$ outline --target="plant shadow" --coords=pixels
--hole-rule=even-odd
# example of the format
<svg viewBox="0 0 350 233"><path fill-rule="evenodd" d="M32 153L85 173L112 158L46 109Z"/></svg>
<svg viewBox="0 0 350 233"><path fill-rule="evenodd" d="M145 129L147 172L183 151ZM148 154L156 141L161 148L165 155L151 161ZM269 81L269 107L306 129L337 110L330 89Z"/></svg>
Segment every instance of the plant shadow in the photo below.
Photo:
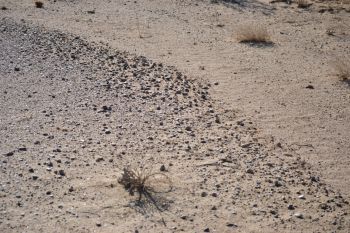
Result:
<svg viewBox="0 0 350 233"><path fill-rule="evenodd" d="M157 193L152 193L145 191L146 192L142 192L137 200L130 201L128 205L129 207L133 209L137 212L143 215L148 216L152 215L152 213L157 212L162 212L167 211L170 207L171 203L173 203L173 201L166 198Z"/></svg>
<svg viewBox="0 0 350 233"><path fill-rule="evenodd" d="M271 48L275 46L276 45L272 42L258 42L248 41L239 42L242 44L249 45L247 46L258 48Z"/></svg>

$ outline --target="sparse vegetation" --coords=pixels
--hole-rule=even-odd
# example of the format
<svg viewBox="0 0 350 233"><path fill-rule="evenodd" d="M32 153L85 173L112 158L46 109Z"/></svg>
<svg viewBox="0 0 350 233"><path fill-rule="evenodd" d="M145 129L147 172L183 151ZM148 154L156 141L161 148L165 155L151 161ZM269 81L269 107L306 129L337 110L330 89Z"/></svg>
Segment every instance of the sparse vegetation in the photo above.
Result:
<svg viewBox="0 0 350 233"><path fill-rule="evenodd" d="M237 40L241 43L272 43L271 38L266 27L262 26L252 25L243 25L245 26L240 26L237 31Z"/></svg>
<svg viewBox="0 0 350 233"><path fill-rule="evenodd" d="M333 62L333 66L340 80L345 81L350 81L350 60L342 59L337 59L337 60Z"/></svg>
<svg viewBox="0 0 350 233"><path fill-rule="evenodd" d="M129 193L132 197L137 191L139 195L139 202L143 195L149 197L151 193L168 192L172 190L172 183L170 177L163 173L159 172L152 172L152 169L143 168L137 169L133 169L129 167L123 169L122 177L117 181L124 186L124 187Z"/></svg>
<svg viewBox="0 0 350 233"><path fill-rule="evenodd" d="M35 1L35 4L36 8L42 8L43 6L43 2L39 1Z"/></svg>
<svg viewBox="0 0 350 233"><path fill-rule="evenodd" d="M307 8L311 5L307 0L306 0L297 0L297 4L298 8L304 8L302 9Z"/></svg>

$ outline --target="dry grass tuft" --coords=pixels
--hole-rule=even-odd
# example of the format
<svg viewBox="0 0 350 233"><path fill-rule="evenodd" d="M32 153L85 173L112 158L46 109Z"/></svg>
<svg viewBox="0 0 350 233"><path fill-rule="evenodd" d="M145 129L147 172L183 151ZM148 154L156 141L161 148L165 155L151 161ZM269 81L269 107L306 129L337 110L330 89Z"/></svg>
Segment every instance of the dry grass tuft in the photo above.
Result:
<svg viewBox="0 0 350 233"><path fill-rule="evenodd" d="M337 59L337 60L333 62L333 66L340 80L345 81L350 81L350 60L341 59Z"/></svg>
<svg viewBox="0 0 350 233"><path fill-rule="evenodd" d="M302 9L308 8L311 4L306 0L297 0L297 4L298 8L304 8Z"/></svg>
<svg viewBox="0 0 350 233"><path fill-rule="evenodd" d="M255 26L250 25L246 25L244 26L240 26L237 31L237 40L241 43L272 43L271 38L266 27L254 25Z"/></svg>
<svg viewBox="0 0 350 233"><path fill-rule="evenodd" d="M170 177L163 173L159 172L152 172L152 169L143 168L139 169L133 169L129 167L123 169L122 177L117 181L124 186L124 187L129 193L132 197L137 191L139 195L139 202L143 195L149 197L151 193L170 192L172 189L172 183Z"/></svg>
<svg viewBox="0 0 350 233"><path fill-rule="evenodd" d="M43 6L43 2L39 1L35 1L35 4L36 8L42 8Z"/></svg>

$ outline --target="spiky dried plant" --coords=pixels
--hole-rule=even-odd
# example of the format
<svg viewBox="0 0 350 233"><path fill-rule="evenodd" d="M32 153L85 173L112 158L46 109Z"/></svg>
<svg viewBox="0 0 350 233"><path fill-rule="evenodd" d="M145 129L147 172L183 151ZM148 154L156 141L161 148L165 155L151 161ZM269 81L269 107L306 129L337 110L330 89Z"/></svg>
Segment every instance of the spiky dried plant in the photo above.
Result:
<svg viewBox="0 0 350 233"><path fill-rule="evenodd" d="M129 193L132 197L136 191L139 195L139 202L143 195L148 196L152 193L168 192L172 190L172 183L170 177L163 173L159 172L152 172L152 169L148 169L144 167L139 169L134 169L126 166L123 170L122 177L117 181L124 186L124 187Z"/></svg>

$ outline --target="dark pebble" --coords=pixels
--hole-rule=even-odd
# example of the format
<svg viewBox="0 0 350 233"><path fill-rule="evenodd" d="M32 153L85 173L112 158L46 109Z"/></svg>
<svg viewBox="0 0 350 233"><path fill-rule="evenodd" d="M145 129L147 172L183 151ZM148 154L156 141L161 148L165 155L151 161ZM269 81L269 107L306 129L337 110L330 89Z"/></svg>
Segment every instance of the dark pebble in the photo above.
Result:
<svg viewBox="0 0 350 233"><path fill-rule="evenodd" d="M166 169L165 165L161 165L160 170L161 171L166 171Z"/></svg>
<svg viewBox="0 0 350 233"><path fill-rule="evenodd" d="M58 173L59 175L64 176L65 176L65 174L64 170L59 170Z"/></svg>
<svg viewBox="0 0 350 233"><path fill-rule="evenodd" d="M228 227L239 227L237 225L232 223L229 223L225 225Z"/></svg>
<svg viewBox="0 0 350 233"><path fill-rule="evenodd" d="M13 156L14 154L14 152L9 152L4 155L8 156Z"/></svg>
<svg viewBox="0 0 350 233"><path fill-rule="evenodd" d="M206 192L202 192L201 195L201 197L205 197L209 194Z"/></svg>
<svg viewBox="0 0 350 233"><path fill-rule="evenodd" d="M98 159L97 157L96 162L100 162L105 160L101 157L99 158Z"/></svg>

